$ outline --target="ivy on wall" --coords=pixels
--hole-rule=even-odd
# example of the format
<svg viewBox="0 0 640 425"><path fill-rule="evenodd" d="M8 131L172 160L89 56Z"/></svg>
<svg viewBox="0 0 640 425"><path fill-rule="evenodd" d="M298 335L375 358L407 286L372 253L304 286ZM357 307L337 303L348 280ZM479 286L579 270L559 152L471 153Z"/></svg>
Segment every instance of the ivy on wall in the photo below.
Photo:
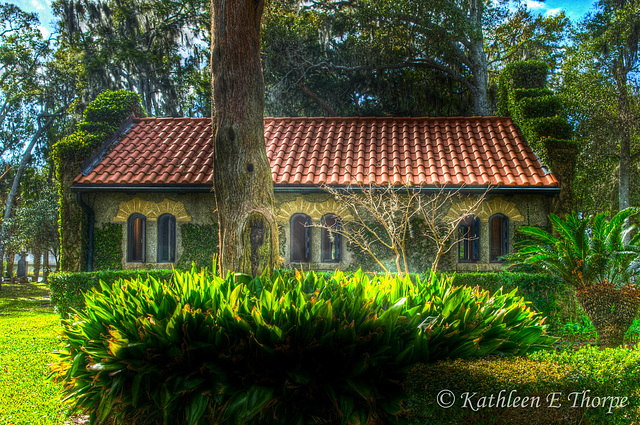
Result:
<svg viewBox="0 0 640 425"><path fill-rule="evenodd" d="M546 87L546 81L548 73L548 65L538 61L526 61L509 64L500 76L498 100L498 110L500 115L509 115L520 127L526 139L538 154L550 167L561 183L561 191L555 207L556 213L562 213L571 210L571 189L578 149L577 143L573 138L573 127L565 114L561 100Z"/></svg>
<svg viewBox="0 0 640 425"><path fill-rule="evenodd" d="M118 91L105 91L86 107L83 116L83 120L79 123L75 132L56 143L52 149L52 156L55 167L59 194L59 226L61 245L60 271L79 271L84 270L86 261L86 217L75 199L75 194L70 191L74 178L80 173L82 162L86 159L107 139L113 135L127 118L133 114L140 117L145 117L145 112L141 105L139 96L135 93L123 90Z"/></svg>
<svg viewBox="0 0 640 425"><path fill-rule="evenodd" d="M185 223L181 225L181 241L182 253L179 260L175 266L180 269L190 269L193 262L197 268L207 268L211 271L213 256L218 253L218 225L214 224L210 225Z"/></svg>
<svg viewBox="0 0 640 425"><path fill-rule="evenodd" d="M118 270L122 269L122 256L123 258L122 246L123 232L122 225L117 223L104 223L100 228L96 228L94 236L94 270Z"/></svg>
<svg viewBox="0 0 640 425"><path fill-rule="evenodd" d="M418 218L411 219L406 241L406 251L408 267L411 272L419 272L430 269L435 253L435 249L428 238L425 238L423 233L420 229L424 226L422 220ZM370 254L345 239L349 250L351 252L352 264L350 268L354 270L360 268L367 271L382 272L383 270ZM380 261L391 271L396 271L395 254L379 242L376 241L372 243L372 250ZM384 230L380 224L368 221L367 226L378 234L385 234Z"/></svg>

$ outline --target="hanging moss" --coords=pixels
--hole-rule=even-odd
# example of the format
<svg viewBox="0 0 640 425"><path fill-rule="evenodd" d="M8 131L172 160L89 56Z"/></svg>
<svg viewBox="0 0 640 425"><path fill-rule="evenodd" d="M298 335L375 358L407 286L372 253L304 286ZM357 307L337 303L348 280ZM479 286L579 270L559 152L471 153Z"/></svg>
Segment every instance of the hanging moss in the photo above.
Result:
<svg viewBox="0 0 640 425"><path fill-rule="evenodd" d="M211 269L213 256L218 253L218 224L207 225L203 224L200 225L188 223L181 224L181 241L182 253L179 260L176 264L176 267L182 269L190 269L193 262L198 268L206 268Z"/></svg>
<svg viewBox="0 0 640 425"><path fill-rule="evenodd" d="M105 223L99 228L95 228L94 243L94 270L118 270L122 269L122 244L123 232L121 224L113 223Z"/></svg>

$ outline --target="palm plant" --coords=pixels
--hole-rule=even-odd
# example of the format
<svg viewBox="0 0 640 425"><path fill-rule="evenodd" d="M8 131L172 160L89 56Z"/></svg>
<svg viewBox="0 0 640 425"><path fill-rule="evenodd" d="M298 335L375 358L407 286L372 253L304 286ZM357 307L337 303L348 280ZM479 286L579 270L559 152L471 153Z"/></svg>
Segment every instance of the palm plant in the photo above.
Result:
<svg viewBox="0 0 640 425"><path fill-rule="evenodd" d="M510 258L519 264L538 264L550 272L560 277L569 285L575 288L577 299L592 322L597 332L601 346L614 347L622 344L625 332L632 323L640 305L640 292L634 283L640 271L640 233L636 231L636 226L629 224L630 219L640 213L640 208L626 208L607 220L607 213L601 213L593 217L580 217L577 213L569 214L563 219L551 213L549 218L553 228L553 234L535 227L523 226L518 230L528 238L517 244L519 251Z"/></svg>

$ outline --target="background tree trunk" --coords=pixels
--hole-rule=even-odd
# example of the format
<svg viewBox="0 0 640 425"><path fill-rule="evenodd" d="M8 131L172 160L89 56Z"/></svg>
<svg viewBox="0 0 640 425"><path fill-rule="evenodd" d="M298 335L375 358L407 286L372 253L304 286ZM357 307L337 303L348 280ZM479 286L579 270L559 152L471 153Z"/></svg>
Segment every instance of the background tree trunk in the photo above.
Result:
<svg viewBox="0 0 640 425"><path fill-rule="evenodd" d="M38 282L41 263L42 257L42 250L38 249L34 249L32 250L33 260L33 276L32 281L34 282Z"/></svg>
<svg viewBox="0 0 640 425"><path fill-rule="evenodd" d="M260 59L261 21L265 0L212 0L212 78L215 134L213 160L214 188L219 220L220 272L234 271L257 275L267 268L273 268L278 259L278 233L273 210L274 201L272 176L265 149L263 116L264 106L264 84Z"/></svg>

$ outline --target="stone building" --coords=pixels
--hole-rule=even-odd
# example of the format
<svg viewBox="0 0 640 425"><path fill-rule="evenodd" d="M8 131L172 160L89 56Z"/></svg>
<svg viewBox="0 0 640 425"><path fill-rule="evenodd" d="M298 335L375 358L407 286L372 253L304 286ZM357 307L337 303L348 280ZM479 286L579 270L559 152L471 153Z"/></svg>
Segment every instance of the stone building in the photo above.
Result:
<svg viewBox="0 0 640 425"><path fill-rule="evenodd" d="M449 204L446 214L455 215L474 197L491 187L477 213L461 223L459 246L448 255L446 268L464 271L501 269L500 257L512 250L517 227L524 224L546 226L552 200L560 190L557 179L540 162L510 118L493 117L409 118L264 118L266 147L272 171L282 254L285 267L307 267L319 270L358 268L360 255L341 238L313 225L349 222L352 213L322 189L321 185L350 189L362 186L414 185L427 193L441 187L471 196ZM212 191L212 139L210 119L176 118L131 118L120 133L87 160L72 187L84 209L94 216L88 257L94 268L146 268L169 267L175 263L184 266L200 255L211 255L217 243L215 201Z"/></svg>

